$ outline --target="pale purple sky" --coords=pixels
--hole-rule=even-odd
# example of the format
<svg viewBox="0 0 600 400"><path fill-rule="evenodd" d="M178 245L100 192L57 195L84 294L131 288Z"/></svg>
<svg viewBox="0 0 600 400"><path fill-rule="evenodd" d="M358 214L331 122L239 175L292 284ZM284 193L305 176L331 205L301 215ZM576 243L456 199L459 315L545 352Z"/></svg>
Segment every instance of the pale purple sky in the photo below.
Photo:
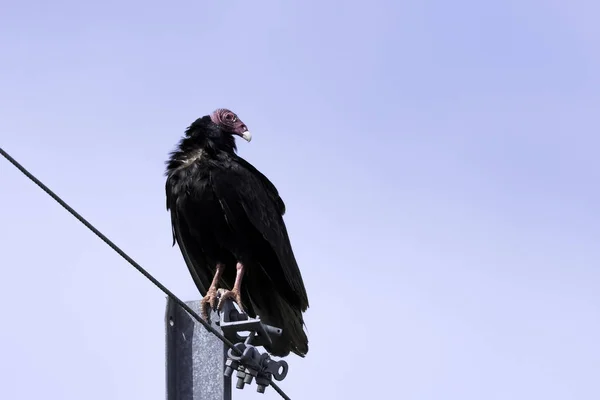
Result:
<svg viewBox="0 0 600 400"><path fill-rule="evenodd" d="M0 144L185 301L199 298L178 249L172 247L168 213L165 209L163 162L190 122L220 106L236 111L254 134L252 143L239 142L240 154L264 172L278 187L288 207L286 221L312 304L306 316L311 349L305 359L289 356L290 373L280 386L294 399L531 400L600 399L600 188L599 6L591 1L442 1L304 2L108 1L101 2L4 0L0 11ZM0 399L164 400L164 295L4 160L0 159L0 304L4 305L0 338ZM253 387L234 394L236 399L277 399L273 389L260 396Z"/></svg>

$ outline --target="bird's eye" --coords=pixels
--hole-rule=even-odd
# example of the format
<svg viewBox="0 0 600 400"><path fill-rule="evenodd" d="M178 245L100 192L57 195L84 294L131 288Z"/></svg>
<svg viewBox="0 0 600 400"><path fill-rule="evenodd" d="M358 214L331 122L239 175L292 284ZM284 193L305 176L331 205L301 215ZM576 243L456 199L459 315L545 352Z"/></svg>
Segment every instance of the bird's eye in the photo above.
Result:
<svg viewBox="0 0 600 400"><path fill-rule="evenodd" d="M236 122L238 120L237 117L234 116L233 118L233 122Z"/></svg>

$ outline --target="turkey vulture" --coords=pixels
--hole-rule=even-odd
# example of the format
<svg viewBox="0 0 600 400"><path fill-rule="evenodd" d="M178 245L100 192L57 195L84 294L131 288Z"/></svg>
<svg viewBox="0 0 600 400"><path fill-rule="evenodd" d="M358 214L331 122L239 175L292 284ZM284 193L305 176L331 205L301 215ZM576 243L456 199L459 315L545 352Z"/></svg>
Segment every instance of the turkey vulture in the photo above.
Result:
<svg viewBox="0 0 600 400"><path fill-rule="evenodd" d="M220 309L226 297L235 300L239 307L253 317L259 316L264 323L281 328L283 334L265 349L273 355L283 357L292 352L302 357L309 351L302 313L309 307L307 294L300 271L294 256L283 217L285 206L274 185L260 172L248 162L236 154L235 134L250 142L251 135L246 126L232 110L218 109L211 114L200 118L191 124L167 162L166 187L167 208L170 212L173 235L173 245L177 243L194 281L203 298L201 302L202 317L208 321L210 309ZM222 294L217 305L217 291Z"/></svg>

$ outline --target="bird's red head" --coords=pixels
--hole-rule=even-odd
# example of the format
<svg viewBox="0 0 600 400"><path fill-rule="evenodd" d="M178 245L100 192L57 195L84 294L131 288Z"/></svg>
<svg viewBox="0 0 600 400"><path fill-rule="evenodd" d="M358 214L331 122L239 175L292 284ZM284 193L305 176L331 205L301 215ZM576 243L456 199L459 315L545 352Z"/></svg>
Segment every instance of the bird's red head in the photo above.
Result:
<svg viewBox="0 0 600 400"><path fill-rule="evenodd" d="M227 109L221 108L214 111L210 116L213 123L214 123L226 131L239 136L246 140L246 141L250 142L252 137L246 125L239 119L235 113Z"/></svg>

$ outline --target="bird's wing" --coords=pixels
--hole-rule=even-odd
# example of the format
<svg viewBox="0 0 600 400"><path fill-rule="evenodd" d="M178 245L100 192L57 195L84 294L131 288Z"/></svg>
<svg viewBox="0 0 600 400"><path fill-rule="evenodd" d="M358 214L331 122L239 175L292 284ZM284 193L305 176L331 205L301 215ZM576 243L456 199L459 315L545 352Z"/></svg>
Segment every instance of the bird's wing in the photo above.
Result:
<svg viewBox="0 0 600 400"><path fill-rule="evenodd" d="M180 249L186 264L195 283L202 296L205 296L208 289L212 281L212 277L210 275L211 268L207 265L204 258L199 252L199 247L187 228L181 218L175 218L175 222L172 222L173 226L174 237Z"/></svg>
<svg viewBox="0 0 600 400"><path fill-rule="evenodd" d="M237 155L221 169L214 169L211 173L211 179L214 190L222 203L229 220L234 221L242 211L252 225L267 243L275 254L280 265L265 265L261 263L262 267L269 278L275 283L274 287L282 291L282 295L303 311L308 307L308 299L300 271L293 253L287 230L282 217L285 211L285 206L275 187L266 177L250 164Z"/></svg>
<svg viewBox="0 0 600 400"><path fill-rule="evenodd" d="M171 221L173 236L173 244L177 243L195 284L202 295L205 295L212 281L210 274L211 268L207 265L203 256L197 240L192 235L182 212L181 198L173 195L173 187L168 179L166 191L167 195L167 208L171 214Z"/></svg>
<svg viewBox="0 0 600 400"><path fill-rule="evenodd" d="M234 158L235 163L236 162L259 180L263 186L269 198L274 204L280 216L283 216L285 213L285 203L281 198L276 188L272 182L263 174L251 164L244 159L238 156Z"/></svg>

